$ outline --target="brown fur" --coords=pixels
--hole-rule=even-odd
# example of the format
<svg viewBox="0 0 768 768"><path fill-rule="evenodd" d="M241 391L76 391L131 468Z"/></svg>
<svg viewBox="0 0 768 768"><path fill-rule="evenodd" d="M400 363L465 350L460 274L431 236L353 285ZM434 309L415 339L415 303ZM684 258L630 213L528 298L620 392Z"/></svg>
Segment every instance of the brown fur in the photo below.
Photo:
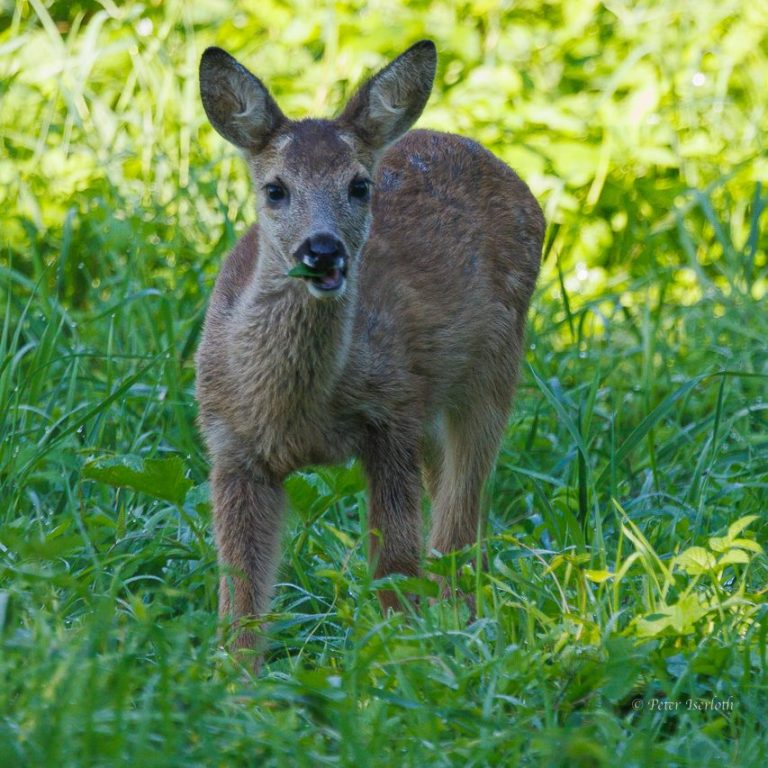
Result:
<svg viewBox="0 0 768 768"><path fill-rule="evenodd" d="M214 290L197 359L200 421L213 461L212 481L216 538L222 570L220 614L233 619L259 615L266 609L276 567L283 508L282 481L288 473L309 464L338 462L352 456L360 457L369 481L369 519L375 575L418 572L422 547L420 503L422 470L433 505L429 547L444 553L474 542L479 534L480 491L494 461L510 408L522 349L526 313L538 272L544 227L541 210L525 184L500 160L468 138L422 130L405 133L426 103L434 72L434 46L421 42L364 85L338 120L290 121L281 115L259 81L217 49L203 63L200 75L205 106L217 129L244 149L258 189L278 177L290 190L290 205L274 208L260 201L260 219L237 244L224 265ZM323 300L311 295L303 281L284 276L303 237L331 229L349 252L347 287L341 296ZM368 173L375 181L370 209L346 198L350 177ZM253 647L253 635L243 634L237 645ZM382 593L382 604L393 607L393 596Z"/></svg>

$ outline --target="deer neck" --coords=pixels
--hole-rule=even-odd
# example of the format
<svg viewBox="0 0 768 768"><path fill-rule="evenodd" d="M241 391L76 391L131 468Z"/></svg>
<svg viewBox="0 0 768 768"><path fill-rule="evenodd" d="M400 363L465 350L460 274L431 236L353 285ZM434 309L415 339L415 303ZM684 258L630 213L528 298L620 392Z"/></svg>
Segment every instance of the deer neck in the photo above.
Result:
<svg viewBox="0 0 768 768"><path fill-rule="evenodd" d="M338 298L318 299L311 295L301 279L285 277L289 266L261 237L257 268L241 300L237 319L233 325L232 352L238 359L239 377L255 419L270 422L275 429L290 429L291 422L298 424L308 417L325 412L343 373L350 352L356 297L355 277L348 281L345 293Z"/></svg>

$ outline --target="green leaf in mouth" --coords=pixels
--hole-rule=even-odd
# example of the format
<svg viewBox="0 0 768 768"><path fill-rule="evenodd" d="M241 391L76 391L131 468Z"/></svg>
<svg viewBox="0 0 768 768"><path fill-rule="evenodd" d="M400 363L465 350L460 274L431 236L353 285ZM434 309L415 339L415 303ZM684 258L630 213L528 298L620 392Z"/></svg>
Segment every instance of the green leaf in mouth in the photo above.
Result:
<svg viewBox="0 0 768 768"><path fill-rule="evenodd" d="M287 272L288 277L313 278L322 277L323 273L319 271L315 270L303 263L299 263Z"/></svg>

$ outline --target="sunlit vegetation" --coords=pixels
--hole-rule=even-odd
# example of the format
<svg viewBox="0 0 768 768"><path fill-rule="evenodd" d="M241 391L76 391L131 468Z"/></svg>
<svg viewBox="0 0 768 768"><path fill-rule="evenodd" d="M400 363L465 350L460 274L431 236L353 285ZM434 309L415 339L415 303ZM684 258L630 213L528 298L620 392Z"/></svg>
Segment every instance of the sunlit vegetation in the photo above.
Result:
<svg viewBox="0 0 768 768"><path fill-rule="evenodd" d="M390 2L149 2L2 0L0 4L0 641L0 765L7 766L653 766L766 765L767 660L768 338L766 236L768 5L744 0L605 0ZM382 616L365 563L365 496L357 465L297 473L287 482L291 505L265 669L250 680L217 644L215 565L204 455L195 424L193 356L213 279L225 253L254 216L242 160L207 125L197 91L197 63L206 44L225 46L265 79L289 115L333 114L365 74L422 36L435 39L441 57L436 88L420 125L472 135L515 167L541 200L549 225L544 266L529 325L529 347L514 413L488 493L487 571L476 570L477 551L460 552L430 564L476 596L477 618L461 602L432 606L426 598L412 615ZM408 584L428 596L431 581Z"/></svg>

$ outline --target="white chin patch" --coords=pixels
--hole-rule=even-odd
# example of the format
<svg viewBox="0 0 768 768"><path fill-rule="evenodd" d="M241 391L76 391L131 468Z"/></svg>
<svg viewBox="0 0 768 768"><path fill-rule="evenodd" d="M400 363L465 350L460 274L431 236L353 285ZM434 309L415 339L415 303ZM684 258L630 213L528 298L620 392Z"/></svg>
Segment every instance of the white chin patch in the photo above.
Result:
<svg viewBox="0 0 768 768"><path fill-rule="evenodd" d="M310 280L306 282L307 287L311 295L319 299L339 298L344 292L346 287L346 278L342 278L337 286L331 289L324 289L319 287Z"/></svg>

